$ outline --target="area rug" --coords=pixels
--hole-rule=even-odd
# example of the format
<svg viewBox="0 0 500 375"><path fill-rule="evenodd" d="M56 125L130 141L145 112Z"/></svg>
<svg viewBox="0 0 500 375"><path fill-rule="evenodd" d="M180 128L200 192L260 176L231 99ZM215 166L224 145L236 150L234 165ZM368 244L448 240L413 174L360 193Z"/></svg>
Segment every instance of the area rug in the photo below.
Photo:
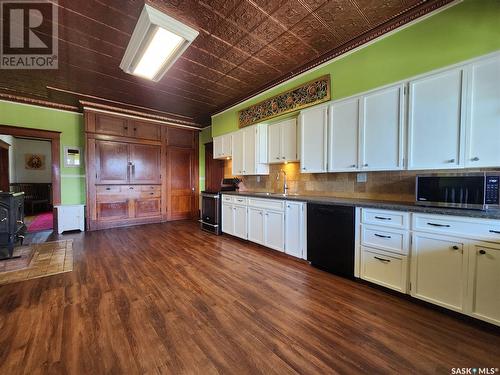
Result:
<svg viewBox="0 0 500 375"><path fill-rule="evenodd" d="M73 269L73 245L72 240L57 241L35 244L20 247L15 250L14 255L21 255L21 258L4 261L0 262L0 285L33 279L72 271Z"/></svg>
<svg viewBox="0 0 500 375"><path fill-rule="evenodd" d="M53 213L51 212L47 212L36 216L34 220L28 225L27 231L30 232L35 232L40 231L49 230L53 228Z"/></svg>

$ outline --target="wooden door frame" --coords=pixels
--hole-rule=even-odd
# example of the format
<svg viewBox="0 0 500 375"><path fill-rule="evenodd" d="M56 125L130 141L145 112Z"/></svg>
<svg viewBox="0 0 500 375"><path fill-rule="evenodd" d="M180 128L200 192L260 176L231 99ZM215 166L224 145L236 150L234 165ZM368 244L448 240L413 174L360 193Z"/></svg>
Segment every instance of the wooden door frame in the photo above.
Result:
<svg viewBox="0 0 500 375"><path fill-rule="evenodd" d="M52 161L51 168L52 195L53 213L54 211L53 220L53 230L57 231L57 219L55 213L55 206L61 204L61 192L60 148L60 138L61 132L36 129L5 125L0 125L0 134L10 135L16 137L20 137L33 138L45 140L51 142L51 157Z"/></svg>

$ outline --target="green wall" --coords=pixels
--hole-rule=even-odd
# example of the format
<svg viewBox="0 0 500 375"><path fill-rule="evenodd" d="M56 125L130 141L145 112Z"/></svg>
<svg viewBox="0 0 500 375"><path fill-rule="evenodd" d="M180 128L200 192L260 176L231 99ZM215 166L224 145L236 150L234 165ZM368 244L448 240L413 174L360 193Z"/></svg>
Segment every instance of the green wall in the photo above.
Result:
<svg viewBox="0 0 500 375"><path fill-rule="evenodd" d="M332 81L332 99L338 99L352 95L462 61L500 49L500 0L466 0L461 3L359 50L305 75L218 115L212 116L212 135L216 136L234 131L238 128L237 119L238 110L285 91L303 83L329 73Z"/></svg>
<svg viewBox="0 0 500 375"><path fill-rule="evenodd" d="M79 146L84 151L84 123L82 114L57 110L41 107L10 102L0 101L0 125L7 125L45 130L57 131L61 132L61 198L63 204L81 204L85 203L85 171L83 166L80 168L64 168L63 159L64 146Z"/></svg>
<svg viewBox="0 0 500 375"><path fill-rule="evenodd" d="M205 188L205 144L212 142L211 131L211 127L205 127L199 134L199 179L200 191L203 191Z"/></svg>

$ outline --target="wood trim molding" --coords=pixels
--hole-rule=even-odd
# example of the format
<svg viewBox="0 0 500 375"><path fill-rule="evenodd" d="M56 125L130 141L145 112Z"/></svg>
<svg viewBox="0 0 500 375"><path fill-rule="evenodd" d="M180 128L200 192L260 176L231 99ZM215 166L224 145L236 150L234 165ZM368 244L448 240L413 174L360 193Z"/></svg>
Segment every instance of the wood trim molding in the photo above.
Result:
<svg viewBox="0 0 500 375"><path fill-rule="evenodd" d="M425 15L457 1L457 0L432 0L426 3L415 5L414 9L398 15L391 20L355 38L300 67L288 74L284 75L245 95L219 108L212 112L211 116L217 115L275 87L325 63L378 38Z"/></svg>
<svg viewBox="0 0 500 375"><path fill-rule="evenodd" d="M52 102L45 100L32 98L16 95L4 93L0 92L0 99L12 102L32 105L45 107L54 109L67 111L74 112L80 112L79 108L75 106L60 104Z"/></svg>

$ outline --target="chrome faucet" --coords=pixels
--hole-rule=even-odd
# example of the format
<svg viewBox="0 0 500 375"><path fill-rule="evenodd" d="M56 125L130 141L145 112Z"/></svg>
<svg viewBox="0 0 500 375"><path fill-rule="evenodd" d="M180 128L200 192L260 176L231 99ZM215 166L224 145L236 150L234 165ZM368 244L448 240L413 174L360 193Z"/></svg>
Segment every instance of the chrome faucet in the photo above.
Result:
<svg viewBox="0 0 500 375"><path fill-rule="evenodd" d="M286 195L287 195L288 191L287 179L287 175L285 171L282 169L281 168L280 173L283 173L283 194ZM281 174L278 174L278 180L280 175Z"/></svg>

